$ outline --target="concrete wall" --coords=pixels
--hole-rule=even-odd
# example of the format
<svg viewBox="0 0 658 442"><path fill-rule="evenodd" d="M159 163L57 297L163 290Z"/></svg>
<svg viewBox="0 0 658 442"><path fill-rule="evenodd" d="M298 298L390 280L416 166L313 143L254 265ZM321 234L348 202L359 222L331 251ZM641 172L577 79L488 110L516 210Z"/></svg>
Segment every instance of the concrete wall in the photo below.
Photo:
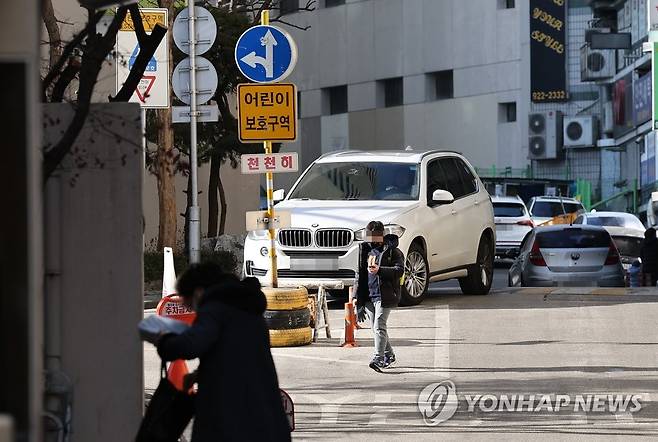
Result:
<svg viewBox="0 0 658 442"><path fill-rule="evenodd" d="M135 436L140 420L143 402L143 349L136 327L143 316L142 223L142 188L143 158L139 148L141 143L140 110L137 104L94 104L85 127L74 147L80 154L68 157L63 166L47 183L46 220L46 238L49 272L47 283L49 360L52 364L58 364L73 383L73 432L71 440L75 442L128 440ZM46 121L60 121L47 124L44 130L47 143L58 139L61 129L71 120L72 108L66 104L45 104ZM76 166L76 157L86 162L86 167ZM102 118L102 124L97 124L97 118Z"/></svg>
<svg viewBox="0 0 658 442"><path fill-rule="evenodd" d="M0 132L4 151L0 183L4 191L3 200L12 214L0 218L0 326L0 370L3 380L0 389L0 414L9 414L14 420L14 435L17 441L41 441L41 423L43 374L42 283L43 279L41 153L41 110L38 104L39 82L39 52L40 36L34 30L39 28L40 2L33 0L3 2L0 18L0 94L3 98L0 108ZM7 69L4 63L24 64L25 70L21 73L14 69ZM5 430L0 430L0 440L9 437Z"/></svg>
<svg viewBox="0 0 658 442"><path fill-rule="evenodd" d="M308 154L334 150L342 144L336 140L347 141L347 147L365 149L400 149L410 145L418 149L437 148L457 150L464 153L476 166L523 167L528 163L522 143L525 121L522 102L528 98L521 79L521 23L527 15L527 6L519 1L514 9L498 9L498 2L487 0L348 0L344 6L320 8L313 12L295 14L288 19L302 26L311 26L307 31L290 30L299 47L299 62L290 79L300 90L304 139L295 146L308 161ZM348 85L348 112L347 127L338 115L328 116L321 88ZM404 105L384 109L377 80L403 76L404 90ZM454 70L454 99L434 100L431 73L449 69ZM499 121L498 103L515 102L518 110L517 122ZM306 123L321 116L320 126ZM319 147L307 143L320 143Z"/></svg>

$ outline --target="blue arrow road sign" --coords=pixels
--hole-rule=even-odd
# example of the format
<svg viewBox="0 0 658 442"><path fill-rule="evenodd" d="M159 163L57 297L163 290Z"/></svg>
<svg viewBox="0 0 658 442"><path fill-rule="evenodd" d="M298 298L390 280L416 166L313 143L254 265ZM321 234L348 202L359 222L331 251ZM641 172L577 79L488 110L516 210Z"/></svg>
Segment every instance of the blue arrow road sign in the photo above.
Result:
<svg viewBox="0 0 658 442"><path fill-rule="evenodd" d="M138 43L130 56L128 66L129 64L129 69L132 69L137 57L140 50L140 47ZM148 63L145 71L148 72L153 72L157 71L157 61L154 55Z"/></svg>
<svg viewBox="0 0 658 442"><path fill-rule="evenodd" d="M245 77L254 82L261 83L277 82L286 78L294 69L297 59L297 48L291 36L286 32L274 26L259 25L250 28L242 34L237 43L235 50L235 59L238 67Z"/></svg>

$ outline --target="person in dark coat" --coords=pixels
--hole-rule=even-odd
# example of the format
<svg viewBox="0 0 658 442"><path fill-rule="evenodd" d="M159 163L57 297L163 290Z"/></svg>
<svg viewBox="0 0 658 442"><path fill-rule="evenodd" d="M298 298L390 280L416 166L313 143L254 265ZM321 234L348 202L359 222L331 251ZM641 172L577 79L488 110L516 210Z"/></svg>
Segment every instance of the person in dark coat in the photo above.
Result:
<svg viewBox="0 0 658 442"><path fill-rule="evenodd" d="M366 241L360 245L358 274L354 289L359 320L363 320L367 316L374 334L375 346L375 354L368 366L376 371L389 367L395 362L396 358L388 336L387 327L387 321L392 309L398 306L400 299L400 287L401 279L404 273L404 257L402 252L397 248L399 241L397 236L392 234L384 235L384 224L378 221L371 221L366 228Z"/></svg>
<svg viewBox="0 0 658 442"><path fill-rule="evenodd" d="M271 355L268 331L262 315L266 308L266 299L256 278L248 278L242 281L231 275L223 274L219 266L209 263L193 264L177 281L177 291L196 311L196 320L190 328L180 335L167 334L158 341L157 349L160 356L164 361L200 359L196 382L198 386L192 442L237 441L287 441L291 439L289 425L283 407L275 366Z"/></svg>
<svg viewBox="0 0 658 442"><path fill-rule="evenodd" d="M642 262L642 272L649 277L651 286L656 286L658 279L658 240L656 237L656 230L653 228L648 228L645 232L645 238L643 241L641 248L640 255Z"/></svg>

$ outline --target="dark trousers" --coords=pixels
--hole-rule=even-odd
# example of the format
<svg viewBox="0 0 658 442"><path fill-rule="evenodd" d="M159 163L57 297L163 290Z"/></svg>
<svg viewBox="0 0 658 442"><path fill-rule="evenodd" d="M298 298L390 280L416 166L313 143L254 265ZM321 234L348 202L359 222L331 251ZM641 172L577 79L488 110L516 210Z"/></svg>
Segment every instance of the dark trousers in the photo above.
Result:
<svg viewBox="0 0 658 442"><path fill-rule="evenodd" d="M658 272L652 272L650 273L645 273L644 276L644 280L646 285L655 287L657 286L658 278Z"/></svg>

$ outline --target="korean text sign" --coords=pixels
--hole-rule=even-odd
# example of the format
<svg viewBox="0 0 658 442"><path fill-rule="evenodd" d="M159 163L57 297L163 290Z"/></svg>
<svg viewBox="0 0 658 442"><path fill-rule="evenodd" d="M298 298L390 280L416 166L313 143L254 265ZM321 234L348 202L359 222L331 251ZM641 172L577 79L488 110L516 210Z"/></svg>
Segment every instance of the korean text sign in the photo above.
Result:
<svg viewBox="0 0 658 442"><path fill-rule="evenodd" d="M298 157L296 152L289 153L263 154L245 154L241 156L241 170L243 174L257 174L271 172L277 173L286 172L298 172Z"/></svg>
<svg viewBox="0 0 658 442"><path fill-rule="evenodd" d="M296 119L296 87L292 84L276 83L278 84L238 84L239 139L243 142L266 141L280 142L295 141L297 136Z"/></svg>

